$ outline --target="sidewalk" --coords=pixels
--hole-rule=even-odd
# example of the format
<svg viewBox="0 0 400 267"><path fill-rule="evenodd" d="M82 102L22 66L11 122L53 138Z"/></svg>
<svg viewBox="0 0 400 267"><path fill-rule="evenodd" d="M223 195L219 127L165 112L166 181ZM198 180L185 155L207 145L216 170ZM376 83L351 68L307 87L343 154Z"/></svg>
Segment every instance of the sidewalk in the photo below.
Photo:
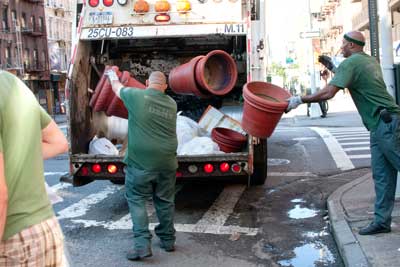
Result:
<svg viewBox="0 0 400 267"><path fill-rule="evenodd" d="M53 115L52 116L52 117L57 124L59 124L66 123L67 121L67 116L64 114L55 114Z"/></svg>
<svg viewBox="0 0 400 267"><path fill-rule="evenodd" d="M346 266L400 266L400 200L397 200L393 212L392 229L391 233L373 235L369 236L362 236L358 234L358 229L368 224L373 219L374 203L375 196L372 175L370 173L338 188L328 199L328 208L332 231L341 255Z"/></svg>

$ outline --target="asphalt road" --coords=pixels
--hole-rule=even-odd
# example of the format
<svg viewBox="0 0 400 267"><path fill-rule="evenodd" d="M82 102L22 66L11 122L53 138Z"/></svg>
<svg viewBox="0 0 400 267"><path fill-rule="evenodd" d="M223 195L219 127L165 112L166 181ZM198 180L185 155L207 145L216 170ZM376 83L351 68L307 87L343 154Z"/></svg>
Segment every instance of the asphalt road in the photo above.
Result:
<svg viewBox="0 0 400 267"><path fill-rule="evenodd" d="M268 141L269 171L267 182L262 186L248 188L244 185L212 182L192 183L177 186L176 207L177 250L172 254L159 249L157 237L153 237L153 257L134 265L135 266L292 266L296 267L315 266L343 266L330 231L326 207L326 198L338 187L366 173L369 163L368 136L355 112L328 114L328 118L312 120L301 116L284 118L273 135ZM133 245L130 219L126 202L123 195L124 188L105 181L99 181L77 188L58 182L59 177L68 170L68 163L65 155L45 162L46 180L64 200L54 205L55 210L64 231L71 266L132 266L132 262L125 260L125 252ZM149 203L148 208L152 228L157 222L153 207Z"/></svg>

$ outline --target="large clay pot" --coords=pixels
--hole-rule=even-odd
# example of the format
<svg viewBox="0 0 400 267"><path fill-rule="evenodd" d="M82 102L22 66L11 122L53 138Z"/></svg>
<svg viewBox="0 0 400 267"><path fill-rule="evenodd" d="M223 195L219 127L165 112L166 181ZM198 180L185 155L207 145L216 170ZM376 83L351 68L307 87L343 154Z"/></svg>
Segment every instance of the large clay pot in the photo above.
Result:
<svg viewBox="0 0 400 267"><path fill-rule="evenodd" d="M102 89L107 79L107 76L105 75L104 74L107 70L111 68L111 66L106 65L105 67L103 75L100 78L99 82L98 82L94 91L94 93L91 98L89 104L89 106L93 108L94 107L98 97L99 96Z"/></svg>
<svg viewBox="0 0 400 267"><path fill-rule="evenodd" d="M115 94L113 93L111 85L108 78L107 77L103 85L100 89L99 94L94 105L93 110L97 112L102 111L106 111L112 101ZM121 77L122 73L119 70L117 66L112 66L112 67L116 72L118 77ZM103 76L107 76L104 73Z"/></svg>
<svg viewBox="0 0 400 267"><path fill-rule="evenodd" d="M236 63L230 55L224 51L220 50L213 50L199 60L196 66L195 74L196 80L200 87L208 91L212 94L217 95L224 95L230 92L233 88L236 82L237 78L237 70Z"/></svg>
<svg viewBox="0 0 400 267"><path fill-rule="evenodd" d="M120 98L114 94L114 97L107 109L106 111L106 115L109 116L114 116L127 119L128 117L128 111ZM124 71L120 80L123 85L127 87L132 87L141 89L145 89L145 85L144 85L131 76L129 72L125 71Z"/></svg>
<svg viewBox="0 0 400 267"><path fill-rule="evenodd" d="M247 132L253 136L263 138L270 137L284 112L287 109L288 103L287 99L291 96L286 90L278 86L264 82L249 82L244 85L243 90L243 96L244 100L242 124L242 128Z"/></svg>
<svg viewBox="0 0 400 267"><path fill-rule="evenodd" d="M188 62L184 64L178 66L174 68L170 71L168 79L169 86L176 94L196 95L200 97L206 97L210 96L208 92L201 89L198 85L195 78L195 69L197 64L200 59L205 56L198 56L193 58Z"/></svg>
<svg viewBox="0 0 400 267"><path fill-rule="evenodd" d="M212 130L211 135L212 140L217 143L221 151L229 153L232 152L238 152L242 150L247 141L247 137L238 132L235 131L230 129L219 127L217 127Z"/></svg>

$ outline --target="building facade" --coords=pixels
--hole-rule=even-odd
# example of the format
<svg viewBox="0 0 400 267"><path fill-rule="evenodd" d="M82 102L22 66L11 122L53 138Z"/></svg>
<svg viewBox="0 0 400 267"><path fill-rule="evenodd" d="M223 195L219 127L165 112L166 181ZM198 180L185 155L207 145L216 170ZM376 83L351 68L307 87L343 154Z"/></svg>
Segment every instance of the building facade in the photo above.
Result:
<svg viewBox="0 0 400 267"><path fill-rule="evenodd" d="M0 69L7 70L19 76L28 86L34 93L43 107L48 111L49 91L49 82L50 78L49 63L44 6L43 0L0 0L0 6L1 10L0 15L1 24L0 33Z"/></svg>
<svg viewBox="0 0 400 267"><path fill-rule="evenodd" d="M51 107L54 113L64 113L65 111L64 105L65 97L65 93L64 91L69 59L70 61L71 47L72 13L72 0L45 0L45 8L47 32L47 36L49 52L50 76L50 88L52 95Z"/></svg>

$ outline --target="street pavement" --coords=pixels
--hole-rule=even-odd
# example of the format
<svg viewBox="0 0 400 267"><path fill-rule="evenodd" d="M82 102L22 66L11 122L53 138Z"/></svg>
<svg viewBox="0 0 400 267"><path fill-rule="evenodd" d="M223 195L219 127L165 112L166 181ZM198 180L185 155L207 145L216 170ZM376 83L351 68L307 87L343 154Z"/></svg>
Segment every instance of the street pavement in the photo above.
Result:
<svg viewBox="0 0 400 267"><path fill-rule="evenodd" d="M400 201L397 197L393 212L392 229L390 233L367 236L362 236L358 234L358 230L362 227L366 226L373 218L374 212L374 202L375 198L374 187L371 170L368 173L340 187L329 197L327 202L332 232L345 265L350 266L399 266L400 258ZM325 127L329 132L329 127L348 127L352 125L359 125L360 117L354 112L355 108L349 95L339 93L330 103L330 107L327 118L310 118L306 116L306 105L303 105L293 112L284 115L280 125L290 126L312 126ZM335 129L330 131L335 137L349 157L352 161L357 160L370 161L369 144L369 135L359 127L355 127L352 129L346 128L346 130ZM348 119L345 123L339 119L344 113ZM367 153L356 154L361 151L367 151ZM347 147L352 144L351 148Z"/></svg>

